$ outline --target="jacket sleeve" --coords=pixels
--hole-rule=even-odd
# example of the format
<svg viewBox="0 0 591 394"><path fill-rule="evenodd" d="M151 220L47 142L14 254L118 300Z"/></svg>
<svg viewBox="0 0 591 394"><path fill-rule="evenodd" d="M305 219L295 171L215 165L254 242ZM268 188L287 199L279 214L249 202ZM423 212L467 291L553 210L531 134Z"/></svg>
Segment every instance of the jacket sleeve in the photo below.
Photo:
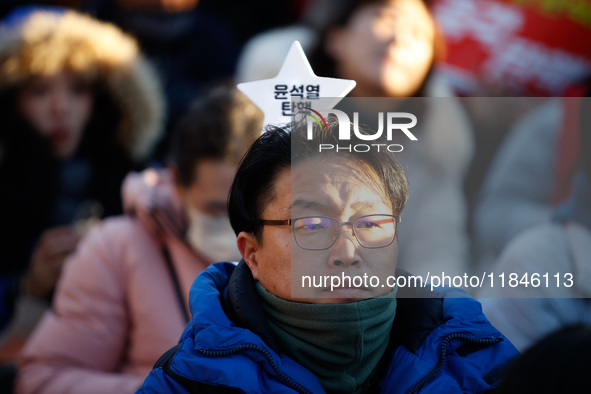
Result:
<svg viewBox="0 0 591 394"><path fill-rule="evenodd" d="M67 262L59 282L52 311L48 311L26 345L18 361L19 372L15 389L19 393L131 393L141 386L142 377L117 372L125 353L128 329L130 324L126 308L125 293L125 267L122 263L123 255L117 245L121 240L108 231L109 227L105 224L81 241L76 252Z"/></svg>

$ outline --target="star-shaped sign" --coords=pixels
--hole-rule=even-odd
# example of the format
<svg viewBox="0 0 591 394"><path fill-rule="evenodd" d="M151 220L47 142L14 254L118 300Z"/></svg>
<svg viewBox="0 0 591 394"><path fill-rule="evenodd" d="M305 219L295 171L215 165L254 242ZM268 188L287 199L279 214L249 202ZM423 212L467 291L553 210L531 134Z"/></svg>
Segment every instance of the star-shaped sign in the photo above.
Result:
<svg viewBox="0 0 591 394"><path fill-rule="evenodd" d="M357 83L353 80L319 77L315 75L298 41L294 41L277 76L274 78L237 84L237 87L256 105L264 112L264 125L270 124L289 123L291 119L292 111L305 108L312 108L320 98L334 98L333 102L322 101L323 109L328 109L333 107L354 88Z"/></svg>

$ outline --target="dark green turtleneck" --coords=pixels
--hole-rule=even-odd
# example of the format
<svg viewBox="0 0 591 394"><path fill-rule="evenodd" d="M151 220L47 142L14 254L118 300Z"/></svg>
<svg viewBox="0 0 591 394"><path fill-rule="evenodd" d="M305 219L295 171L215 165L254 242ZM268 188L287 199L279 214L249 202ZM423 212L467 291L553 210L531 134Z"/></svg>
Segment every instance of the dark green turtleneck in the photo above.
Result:
<svg viewBox="0 0 591 394"><path fill-rule="evenodd" d="M396 288L385 296L355 302L338 304L317 304L289 301L276 296L264 288L260 283L256 281L256 287L270 327L273 332L282 352L315 374L326 391L332 393L356 393L361 389L374 370L386 349L396 310Z"/></svg>

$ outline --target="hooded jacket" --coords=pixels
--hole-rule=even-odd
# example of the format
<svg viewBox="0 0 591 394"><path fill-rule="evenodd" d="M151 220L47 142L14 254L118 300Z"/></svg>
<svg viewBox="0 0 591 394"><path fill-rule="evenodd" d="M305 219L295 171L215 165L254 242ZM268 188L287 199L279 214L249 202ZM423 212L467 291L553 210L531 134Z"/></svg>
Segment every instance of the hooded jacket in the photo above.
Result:
<svg viewBox="0 0 591 394"><path fill-rule="evenodd" d="M161 135L164 118L164 102L159 81L152 67L141 54L137 42L115 26L69 10L53 8L22 7L9 16L0 26L0 94L10 88L21 84L33 75L44 76L54 75L65 69L99 83L106 88L107 93L120 109L121 115L117 126L117 137L125 152L137 163L147 158Z"/></svg>
<svg viewBox="0 0 591 394"><path fill-rule="evenodd" d="M52 310L47 313L27 343L18 361L19 371L16 388L19 393L130 393L139 388L143 379L163 352L176 344L187 322L188 296L191 283L208 263L194 252L182 237L186 227L181 207L174 193L168 172L150 169L142 173L133 173L127 177L123 187L124 205L129 215L107 219L82 240L77 250L66 263L56 291Z"/></svg>
<svg viewBox="0 0 591 394"><path fill-rule="evenodd" d="M218 263L211 266L200 275L192 286L190 295L192 320L187 326L179 344L162 356L138 393L325 393L317 377L310 371L279 352L258 300L252 276L246 264L242 261L238 266L228 263ZM377 367L376 377L367 392L376 393L481 393L495 387L518 352L506 338L487 322L478 303L462 291L446 289L435 294L419 289L400 289L398 294L398 305L388 348ZM428 298L405 298L409 296Z"/></svg>
<svg viewBox="0 0 591 394"><path fill-rule="evenodd" d="M116 27L77 13L58 8L42 9L24 7L16 10L0 23L0 136L0 184L3 190L0 202L14 208L0 213L0 251L3 261L0 274L20 274L26 269L31 251L39 235L48 228L73 222L83 201L96 200L102 204L105 216L121 213L121 182L131 169L142 169L150 158L150 154L162 131L164 112L164 104L159 83L154 71L140 53L136 41ZM80 144L73 158L60 163L51 155L47 144L18 113L15 102L17 91L32 76L54 76L66 69L78 77L90 82L95 96L93 110Z"/></svg>
<svg viewBox="0 0 591 394"><path fill-rule="evenodd" d="M80 216L88 214L90 205L102 204L104 216L122 213L121 200L121 182L130 170L143 168L162 130L164 107L159 84L152 69L140 53L135 40L114 26L62 8L18 7L0 23L0 191L0 206L11 208L0 210L0 309L0 327L5 327L0 336L0 353L7 347L19 349L48 305L49 298L42 300L21 294L21 276L27 271L32 252L42 233L51 227L79 223ZM19 89L33 76L53 76L65 70L90 83L94 94L93 110L76 153L67 160L60 162L50 152L49 145L19 113L16 99Z"/></svg>
<svg viewBox="0 0 591 394"><path fill-rule="evenodd" d="M0 327L6 325L18 311L20 276L27 270L32 251L43 231L55 226L74 223L88 201L99 202L103 207L104 216L122 213L121 200L121 182L130 170L143 168L162 131L165 110L159 82L154 71L140 53L136 41L114 26L75 12L55 7L31 7L18 7L0 23L0 190L0 205L12 208L0 210L0 302L1 306ZM64 162L58 162L49 151L49 144L19 115L15 99L19 89L31 76L50 76L65 70L91 83L95 95L93 111L76 154ZM31 300L44 304L44 300Z"/></svg>

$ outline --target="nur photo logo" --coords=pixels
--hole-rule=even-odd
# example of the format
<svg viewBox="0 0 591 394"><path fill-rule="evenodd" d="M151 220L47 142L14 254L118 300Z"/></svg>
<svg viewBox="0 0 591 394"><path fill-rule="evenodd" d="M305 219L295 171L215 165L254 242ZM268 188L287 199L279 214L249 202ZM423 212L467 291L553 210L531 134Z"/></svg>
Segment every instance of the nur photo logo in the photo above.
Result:
<svg viewBox="0 0 591 394"><path fill-rule="evenodd" d="M314 138L312 118L322 130L323 127L328 130L326 119L331 114L337 118L338 124L338 137L339 141L347 141L351 140L351 127L356 138L365 141L374 141L381 137L385 131L387 140L391 141L395 132L402 132L412 141L417 141L416 136L409 130L417 125L417 118L414 114L407 112L380 112L377 114L378 118L378 124L377 131L372 134L366 134L361 132L359 128L359 112L353 112L353 122L351 122L349 117L344 111L333 109L321 110L319 111L309 108L301 113L306 116L307 130L307 139L311 140ZM400 144L342 144L319 144L319 152L332 150L337 152L341 151L356 152L367 152L372 149L377 149L378 152L382 150L394 153L403 151L403 146Z"/></svg>

